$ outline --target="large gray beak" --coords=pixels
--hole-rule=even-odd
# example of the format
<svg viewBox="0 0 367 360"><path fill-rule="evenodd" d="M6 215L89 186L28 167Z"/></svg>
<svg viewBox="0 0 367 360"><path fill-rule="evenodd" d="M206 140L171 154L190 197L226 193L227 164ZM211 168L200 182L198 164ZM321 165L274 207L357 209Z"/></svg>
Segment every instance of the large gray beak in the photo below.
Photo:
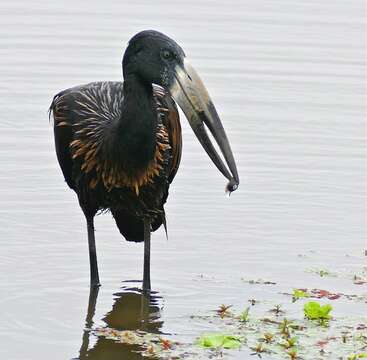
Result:
<svg viewBox="0 0 367 360"><path fill-rule="evenodd" d="M211 159L219 170L230 182L227 188L230 191L234 191L238 187L239 181L238 173L232 151L224 129L216 110L204 85L197 73L186 59L183 65L176 65L174 76L174 81L169 90L172 96L178 104L184 113L201 144ZM228 166L225 165L212 143L205 128L204 123L213 136Z"/></svg>

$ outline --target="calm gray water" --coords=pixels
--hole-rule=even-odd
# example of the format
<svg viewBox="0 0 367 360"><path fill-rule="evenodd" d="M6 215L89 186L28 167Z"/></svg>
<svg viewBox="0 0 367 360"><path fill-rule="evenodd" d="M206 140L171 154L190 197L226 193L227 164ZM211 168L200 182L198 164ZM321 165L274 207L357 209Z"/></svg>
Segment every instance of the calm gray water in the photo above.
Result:
<svg viewBox="0 0 367 360"><path fill-rule="evenodd" d="M167 207L169 236L168 242L162 230L154 233L152 248L152 285L156 292L156 307L159 311L156 331L172 334L182 341L191 341L207 328L191 319L189 315L208 312L224 302L243 307L255 291L240 281L241 277L269 278L289 287L314 285L315 279L304 270L311 268L328 268L343 271L365 265L366 221L366 10L364 0L344 1L259 0L247 1L124 1L104 0L51 2L44 0L1 0L0 67L1 71L0 94L1 113L0 132L0 358L10 360L70 359L79 356L87 308L89 273L85 223L74 194L64 183L54 153L52 126L48 123L47 110L53 95L61 89L96 80L121 80L121 56L129 38L139 30L152 28L167 33L183 47L205 82L220 113L238 163L241 186L229 199L224 193L225 181L202 150L183 117L184 151L180 169L172 187ZM133 291L121 296L122 287L139 287L142 276L142 246L123 242L109 214L96 219L97 240L102 286L99 293L94 321L97 326L109 323L105 316L135 295ZM127 347L114 348L91 336L88 350L92 359L140 358ZM357 291L349 281L343 291ZM355 313L366 314L366 308L355 307ZM271 293L257 293L261 298L271 297ZM239 358L246 359L246 350Z"/></svg>

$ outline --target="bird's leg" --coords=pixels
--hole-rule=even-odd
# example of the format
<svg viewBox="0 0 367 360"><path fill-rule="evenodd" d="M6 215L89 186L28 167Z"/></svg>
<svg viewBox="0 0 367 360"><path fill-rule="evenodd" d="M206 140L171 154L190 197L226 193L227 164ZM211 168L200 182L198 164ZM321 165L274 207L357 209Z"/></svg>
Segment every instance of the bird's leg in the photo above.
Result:
<svg viewBox="0 0 367 360"><path fill-rule="evenodd" d="M150 238L151 236L150 223L149 219L144 219L144 263L143 284L143 292L148 293L149 293L151 289L150 272Z"/></svg>
<svg viewBox="0 0 367 360"><path fill-rule="evenodd" d="M94 226L94 217L87 217L88 237L89 250L90 268L90 281L91 287L96 287L100 286L100 284L98 270L97 258L95 241Z"/></svg>

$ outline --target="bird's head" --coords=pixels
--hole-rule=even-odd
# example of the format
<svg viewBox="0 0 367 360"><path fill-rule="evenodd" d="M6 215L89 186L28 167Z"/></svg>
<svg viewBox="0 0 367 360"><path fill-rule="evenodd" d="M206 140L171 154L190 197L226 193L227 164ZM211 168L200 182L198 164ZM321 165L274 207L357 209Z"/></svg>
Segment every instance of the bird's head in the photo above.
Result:
<svg viewBox="0 0 367 360"><path fill-rule="evenodd" d="M145 83L158 85L166 89L178 104L187 118L194 132L207 153L217 167L230 182L227 189L234 192L239 183L239 179L236 166L229 142L217 112L203 83L197 73L188 61L183 50L176 42L160 32L150 30L138 33L131 39L123 57L123 71L125 80L132 73ZM216 150L207 133L206 128L208 128L217 144L228 166L226 166Z"/></svg>

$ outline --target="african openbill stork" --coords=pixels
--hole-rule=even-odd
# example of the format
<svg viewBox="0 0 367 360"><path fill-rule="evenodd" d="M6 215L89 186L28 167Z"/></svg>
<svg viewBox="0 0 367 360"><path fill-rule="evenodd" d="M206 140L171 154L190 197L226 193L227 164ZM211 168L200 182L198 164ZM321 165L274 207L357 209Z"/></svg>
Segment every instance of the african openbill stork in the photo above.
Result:
<svg viewBox="0 0 367 360"><path fill-rule="evenodd" d="M217 167L228 180L227 191L233 191L238 187L239 179L233 155L222 124L206 89L199 77L187 60L184 52L176 42L158 31L142 31L131 39L123 57L122 65L124 82L95 82L70 88L59 93L54 97L49 110L53 112L56 154L64 177L69 187L76 192L87 222L90 264L91 286L100 285L97 263L94 230L94 217L98 211L110 210L122 235L129 241L139 242L144 241L144 260L143 289L150 291L150 233L165 223L164 203L167 199L169 186L177 172L180 162L182 143L179 117L175 100L182 109L199 141ZM228 166L224 165L207 134L205 126L210 130Z"/></svg>

